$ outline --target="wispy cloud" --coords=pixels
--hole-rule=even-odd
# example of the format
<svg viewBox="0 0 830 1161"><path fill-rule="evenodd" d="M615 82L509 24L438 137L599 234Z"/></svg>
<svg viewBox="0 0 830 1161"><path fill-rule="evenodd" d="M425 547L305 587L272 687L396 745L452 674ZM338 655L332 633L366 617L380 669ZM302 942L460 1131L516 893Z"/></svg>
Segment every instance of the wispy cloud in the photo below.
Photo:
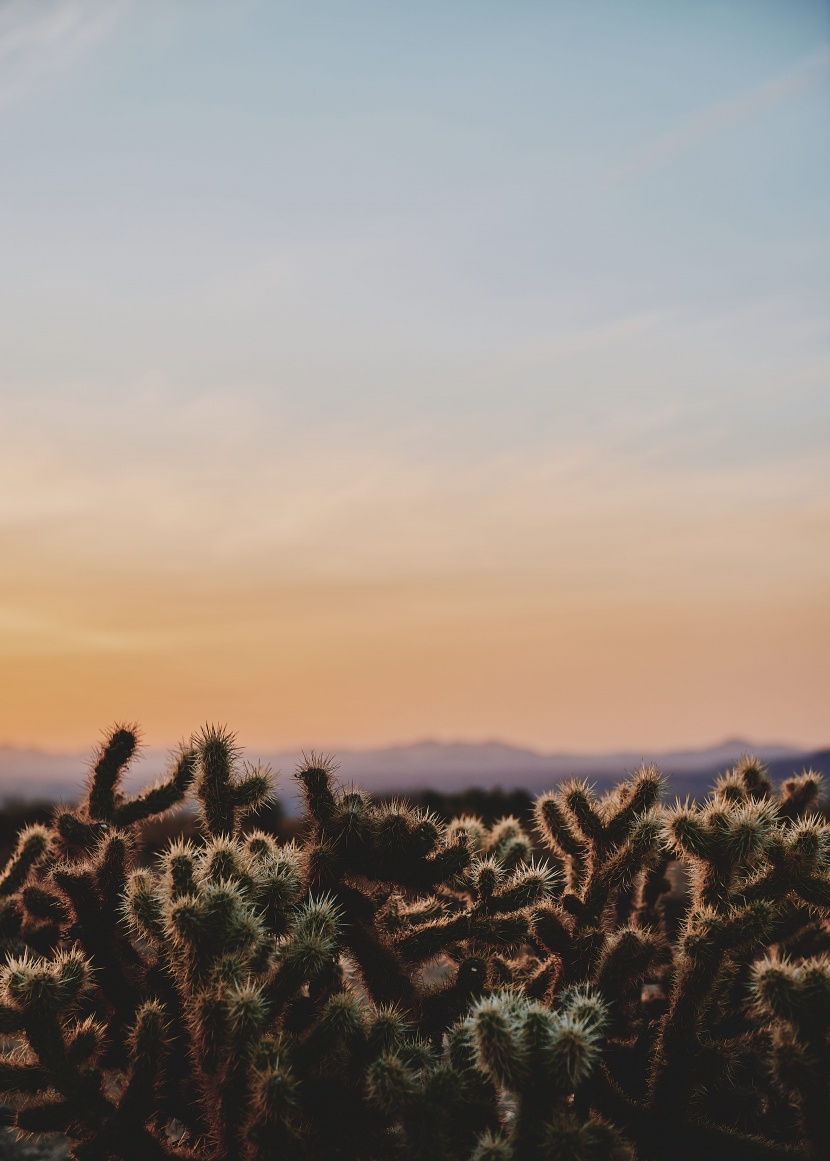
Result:
<svg viewBox="0 0 830 1161"><path fill-rule="evenodd" d="M0 112L14 105L73 64L93 45L101 41L119 20L128 6L129 0L49 0L43 3L34 3L30 0L12 0L0 9Z"/></svg>
<svg viewBox="0 0 830 1161"><path fill-rule="evenodd" d="M830 45L801 59L791 68L731 99L716 102L705 107L671 131L654 140L602 175L607 183L614 183L631 178L660 164L672 156L693 146L717 132L748 120L769 109L781 104L826 79L830 65Z"/></svg>

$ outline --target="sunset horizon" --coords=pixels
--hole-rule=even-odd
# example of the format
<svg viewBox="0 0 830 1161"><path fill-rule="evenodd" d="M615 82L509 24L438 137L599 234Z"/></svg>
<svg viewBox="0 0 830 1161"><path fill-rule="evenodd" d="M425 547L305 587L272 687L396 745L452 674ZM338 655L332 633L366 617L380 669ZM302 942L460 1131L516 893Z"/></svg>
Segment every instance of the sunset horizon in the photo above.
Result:
<svg viewBox="0 0 830 1161"><path fill-rule="evenodd" d="M830 29L822 3L676 6L553 3L419 5L417 11L366 4L200 4L14 0L0 12L0 240L5 258L0 279L0 744L85 753L112 721L138 721L151 744L162 749L207 720L229 724L248 750L372 748L424 738L502 739L545 752L693 748L736 736L812 749L828 745L830 626Z"/></svg>

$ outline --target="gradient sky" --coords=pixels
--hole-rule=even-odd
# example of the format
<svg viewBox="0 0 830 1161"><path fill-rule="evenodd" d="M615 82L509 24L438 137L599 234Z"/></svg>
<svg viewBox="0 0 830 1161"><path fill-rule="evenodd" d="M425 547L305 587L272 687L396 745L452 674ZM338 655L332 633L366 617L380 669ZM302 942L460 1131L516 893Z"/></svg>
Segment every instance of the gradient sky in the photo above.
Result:
<svg viewBox="0 0 830 1161"><path fill-rule="evenodd" d="M0 742L85 748L112 719L140 719L151 744L166 745L208 719L229 722L250 746L364 746L424 738L500 738L549 750L698 745L734 735L820 746L830 741L830 25L826 0L368 2L3 0L0 20Z"/></svg>

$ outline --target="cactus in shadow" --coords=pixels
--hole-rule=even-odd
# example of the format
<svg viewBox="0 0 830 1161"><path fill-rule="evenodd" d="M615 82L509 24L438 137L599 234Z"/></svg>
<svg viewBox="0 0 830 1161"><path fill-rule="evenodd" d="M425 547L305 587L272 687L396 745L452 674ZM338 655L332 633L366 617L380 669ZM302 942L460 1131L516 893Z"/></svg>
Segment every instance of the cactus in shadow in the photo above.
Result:
<svg viewBox="0 0 830 1161"><path fill-rule="evenodd" d="M57 810L51 825L25 828L0 879L0 934L6 955L0 974L0 1026L8 1048L0 1058L0 1084L23 1132L66 1134L79 1161L278 1161L428 1161L586 1161L820 1158L829 1138L828 1099L830 1000L830 832L821 813L821 780L810 771L790 778L776 794L760 762L744 758L700 804L660 805L661 777L652 766L639 769L604 797L574 780L537 799L531 832L513 816L489 826L468 815L448 823L402 802L380 803L338 782L331 762L311 754L296 772L308 809L302 841L282 843L249 818L271 797L269 771L244 764L233 734L208 726L178 751L160 784L129 800L120 786L138 745L135 728L118 726L96 753L85 797L77 808ZM190 797L199 815L196 836L171 841L151 866L138 860L138 825Z"/></svg>
<svg viewBox="0 0 830 1161"><path fill-rule="evenodd" d="M830 1141L830 958L824 956L793 963L778 957L768 957L754 964L751 982L756 1015L770 1046L767 1064L774 1083L789 1106L794 1109L799 1128L814 1156L820 1157Z"/></svg>

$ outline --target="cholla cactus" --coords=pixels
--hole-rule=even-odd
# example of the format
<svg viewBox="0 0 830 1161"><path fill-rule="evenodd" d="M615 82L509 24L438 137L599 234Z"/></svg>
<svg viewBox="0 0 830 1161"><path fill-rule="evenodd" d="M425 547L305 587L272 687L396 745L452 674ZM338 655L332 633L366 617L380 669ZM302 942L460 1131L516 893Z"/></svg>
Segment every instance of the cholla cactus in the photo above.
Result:
<svg viewBox="0 0 830 1161"><path fill-rule="evenodd" d="M584 783L568 782L536 802L534 839L518 818L442 820L400 802L382 804L337 783L331 763L312 754L297 771L309 811L303 841L286 843L244 821L271 793L268 771L244 765L232 734L208 726L177 753L167 779L133 800L124 799L119 784L137 746L136 729L121 726L99 748L82 805L24 832L0 880L0 932L8 957L0 973L0 1027L10 1048L0 1059L0 1084L23 1132L66 1134L79 1161L394 1161L655 1161L821 1157L828 1141L830 833L821 812L820 779L810 771L791 778L777 797L760 762L744 758L700 805L660 806L660 773L644 767L600 799ZM200 821L196 837L172 840L152 866L138 860L138 823L183 801L194 794Z"/></svg>
<svg viewBox="0 0 830 1161"><path fill-rule="evenodd" d="M752 991L759 1023L771 1040L769 1065L772 1076L782 1095L795 1110L801 1130L815 1157L820 1157L826 1152L830 1138L830 958L824 956L795 964L779 958L765 958L753 966Z"/></svg>
<svg viewBox="0 0 830 1161"><path fill-rule="evenodd" d="M506 1129L496 1141L489 1133L479 1140L477 1157L502 1156L524 1159L558 1157L584 1158L631 1157L632 1153L613 1128L592 1117L584 1119L575 1112L572 1098L596 1065L606 1019L606 1008L597 996L570 989L557 1012L509 990L479 1001L452 1035L473 1048L476 1065L492 1079L494 1085L512 1098L514 1107Z"/></svg>

